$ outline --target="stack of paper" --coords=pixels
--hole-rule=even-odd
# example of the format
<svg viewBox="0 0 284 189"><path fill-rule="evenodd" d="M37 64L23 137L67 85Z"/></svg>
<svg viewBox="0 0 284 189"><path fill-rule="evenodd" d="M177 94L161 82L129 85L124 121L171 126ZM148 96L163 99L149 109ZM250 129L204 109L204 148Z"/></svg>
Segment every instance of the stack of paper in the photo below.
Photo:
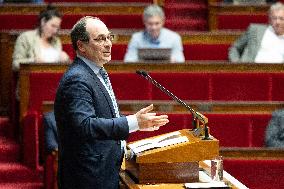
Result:
<svg viewBox="0 0 284 189"><path fill-rule="evenodd" d="M186 142L188 141L188 138L185 136L181 136L181 133L178 131L170 133L169 133L153 139L147 139L136 142L133 143L128 145L132 151L136 154L137 154L144 151L156 148L159 148L175 144Z"/></svg>

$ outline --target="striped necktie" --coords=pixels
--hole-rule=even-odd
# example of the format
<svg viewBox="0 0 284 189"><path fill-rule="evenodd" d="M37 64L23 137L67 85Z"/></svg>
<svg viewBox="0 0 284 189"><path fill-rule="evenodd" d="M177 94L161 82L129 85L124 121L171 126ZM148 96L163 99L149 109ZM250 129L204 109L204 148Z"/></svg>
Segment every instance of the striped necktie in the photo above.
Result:
<svg viewBox="0 0 284 189"><path fill-rule="evenodd" d="M100 68L99 72L103 79L108 91L112 101L112 105L113 104L116 116L116 117L120 117L119 111L118 108L116 101L116 100L111 84L107 73L105 69L103 68L104 67Z"/></svg>

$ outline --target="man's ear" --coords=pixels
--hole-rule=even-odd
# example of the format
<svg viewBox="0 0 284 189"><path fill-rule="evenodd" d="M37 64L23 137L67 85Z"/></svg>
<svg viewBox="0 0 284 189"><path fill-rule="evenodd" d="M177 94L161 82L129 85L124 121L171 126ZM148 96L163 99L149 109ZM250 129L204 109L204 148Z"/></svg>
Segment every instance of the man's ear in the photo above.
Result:
<svg viewBox="0 0 284 189"><path fill-rule="evenodd" d="M78 39L77 44L78 50L83 53L86 51L85 44L85 43L79 40Z"/></svg>

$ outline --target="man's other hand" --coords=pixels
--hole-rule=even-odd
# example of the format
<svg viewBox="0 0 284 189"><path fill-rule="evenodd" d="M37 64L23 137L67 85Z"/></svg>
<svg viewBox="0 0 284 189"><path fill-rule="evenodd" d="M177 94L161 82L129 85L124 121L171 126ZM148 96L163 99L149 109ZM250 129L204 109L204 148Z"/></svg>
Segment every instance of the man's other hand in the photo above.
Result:
<svg viewBox="0 0 284 189"><path fill-rule="evenodd" d="M142 109L135 114L136 117L138 122L139 130L142 131L153 131L159 129L159 127L164 125L168 123L169 122L168 117L167 115L161 115L157 116L156 113L151 113L149 112L153 110L153 103L145 108Z"/></svg>

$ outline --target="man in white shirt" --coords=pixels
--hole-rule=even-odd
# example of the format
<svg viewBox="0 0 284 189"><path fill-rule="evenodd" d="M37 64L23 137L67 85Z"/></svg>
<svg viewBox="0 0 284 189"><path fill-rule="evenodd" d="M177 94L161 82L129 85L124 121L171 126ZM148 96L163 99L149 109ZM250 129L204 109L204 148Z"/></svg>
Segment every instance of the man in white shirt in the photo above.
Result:
<svg viewBox="0 0 284 189"><path fill-rule="evenodd" d="M139 48L171 48L171 62L180 63L184 62L185 60L183 52L182 40L179 34L163 27L165 19L164 11L157 5L150 5L144 10L143 19L145 27L144 31L137 32L133 34L129 44L128 43L128 48L124 60L126 62L139 62L138 51Z"/></svg>
<svg viewBox="0 0 284 189"><path fill-rule="evenodd" d="M284 6L281 2L273 4L270 8L269 15L270 25L255 24L251 24L248 29L229 49L229 60L232 62L244 62L267 63L284 63Z"/></svg>

